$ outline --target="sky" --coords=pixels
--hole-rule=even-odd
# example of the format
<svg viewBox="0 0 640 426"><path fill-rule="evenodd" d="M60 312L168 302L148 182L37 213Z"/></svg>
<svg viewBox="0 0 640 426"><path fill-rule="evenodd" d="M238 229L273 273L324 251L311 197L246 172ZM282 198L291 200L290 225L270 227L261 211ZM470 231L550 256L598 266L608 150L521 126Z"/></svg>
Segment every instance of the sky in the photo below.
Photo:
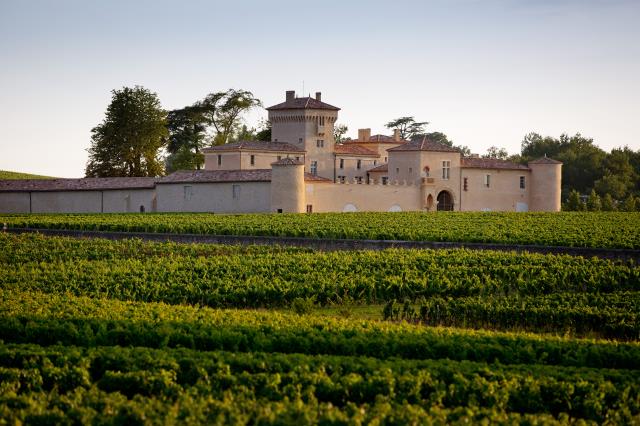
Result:
<svg viewBox="0 0 640 426"><path fill-rule="evenodd" d="M64 177L83 177L92 128L102 121L113 90L138 84L156 93L165 109L181 108L202 99L209 93L233 88L249 90L267 106L284 101L285 90L295 90L299 96L321 91L324 102L340 107L338 122L348 125L348 136L357 137L357 128L371 128L373 133L390 133L384 124L399 116L413 116L419 121L428 121L427 131L443 131L457 145L466 145L477 154L494 145L518 154L523 136L532 131L556 137L579 132L606 150L626 145L637 151L640 147L637 130L640 115L640 0L468 0L320 1L128 1L0 0L0 169ZM246 116L247 125L254 126L268 114L261 108Z"/></svg>

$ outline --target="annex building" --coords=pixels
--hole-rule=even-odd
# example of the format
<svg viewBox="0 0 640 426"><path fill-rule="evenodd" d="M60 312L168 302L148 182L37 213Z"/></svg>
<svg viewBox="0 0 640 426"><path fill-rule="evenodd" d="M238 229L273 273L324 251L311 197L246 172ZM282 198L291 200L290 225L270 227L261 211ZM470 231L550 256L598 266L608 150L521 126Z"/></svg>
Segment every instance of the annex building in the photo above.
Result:
<svg viewBox="0 0 640 426"><path fill-rule="evenodd" d="M96 212L205 212L228 213L273 212L434 211L560 211L561 163L545 157L523 165L501 160L464 156L456 149L424 138L416 141L402 140L397 130L391 135L371 135L370 129L359 129L357 138L337 145L332 133L340 109L322 101L320 91L313 97L297 97L293 91L287 91L285 101L267 108L268 118L272 125L272 141L242 141L204 149L205 165L203 170L179 171L162 178L97 178L34 180L0 180L0 213Z"/></svg>

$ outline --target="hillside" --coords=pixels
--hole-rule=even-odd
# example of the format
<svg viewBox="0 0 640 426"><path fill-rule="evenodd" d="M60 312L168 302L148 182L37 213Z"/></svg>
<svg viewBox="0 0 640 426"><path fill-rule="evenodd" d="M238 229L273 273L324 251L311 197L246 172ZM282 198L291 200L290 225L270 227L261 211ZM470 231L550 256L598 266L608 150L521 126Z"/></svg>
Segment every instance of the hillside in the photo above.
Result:
<svg viewBox="0 0 640 426"><path fill-rule="evenodd" d="M54 177L24 173L10 171L0 170L0 179L54 179Z"/></svg>

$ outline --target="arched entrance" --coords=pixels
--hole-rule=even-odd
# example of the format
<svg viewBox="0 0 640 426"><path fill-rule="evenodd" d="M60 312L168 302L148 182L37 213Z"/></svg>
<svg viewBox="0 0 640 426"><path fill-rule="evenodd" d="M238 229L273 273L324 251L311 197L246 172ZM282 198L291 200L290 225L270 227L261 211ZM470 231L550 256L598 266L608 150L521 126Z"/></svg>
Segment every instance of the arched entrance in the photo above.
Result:
<svg viewBox="0 0 640 426"><path fill-rule="evenodd" d="M437 211L453 211L454 209L453 196L447 191L441 191L437 197L438 204L437 205Z"/></svg>

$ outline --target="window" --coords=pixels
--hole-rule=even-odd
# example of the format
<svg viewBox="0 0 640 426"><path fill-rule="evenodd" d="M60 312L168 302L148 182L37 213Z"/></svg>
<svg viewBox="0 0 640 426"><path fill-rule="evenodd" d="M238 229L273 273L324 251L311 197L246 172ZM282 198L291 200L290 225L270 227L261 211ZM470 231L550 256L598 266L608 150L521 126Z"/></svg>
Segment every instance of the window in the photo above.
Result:
<svg viewBox="0 0 640 426"><path fill-rule="evenodd" d="M318 123L321 127L322 126L325 124L325 118L324 116L320 116L319 118L318 116Z"/></svg>
<svg viewBox="0 0 640 426"><path fill-rule="evenodd" d="M319 148L323 148L324 146L324 140L318 140L316 141L317 143L317 147Z"/></svg>
<svg viewBox="0 0 640 426"><path fill-rule="evenodd" d="M302 143L303 142L303 138L299 138L299 143Z"/></svg>
<svg viewBox="0 0 640 426"><path fill-rule="evenodd" d="M398 175L399 171L399 168L396 168L396 172Z"/></svg>
<svg viewBox="0 0 640 426"><path fill-rule="evenodd" d="M239 185L233 185L232 187L232 191L233 199L238 199L240 198L241 186Z"/></svg>
<svg viewBox="0 0 640 426"><path fill-rule="evenodd" d="M281 156L277 156L277 161L280 161L281 160Z"/></svg>
<svg viewBox="0 0 640 426"><path fill-rule="evenodd" d="M388 160L386 159L389 157L385 157L385 164Z"/></svg>
<svg viewBox="0 0 640 426"><path fill-rule="evenodd" d="M306 211L307 213L311 213L313 212L313 208L311 204L307 204L306 207Z"/></svg>
<svg viewBox="0 0 640 426"><path fill-rule="evenodd" d="M219 167L222 163L222 155L218 154L217 157L217 163Z"/></svg>
<svg viewBox="0 0 640 426"><path fill-rule="evenodd" d="M339 167L340 169L344 169L344 159L340 159Z"/></svg>
<svg viewBox="0 0 640 426"><path fill-rule="evenodd" d="M250 165L254 166L255 164L255 155L251 155L250 158Z"/></svg>
<svg viewBox="0 0 640 426"><path fill-rule="evenodd" d="M279 208L281 209L277 209L277 213L283 213L283 209Z"/></svg>
<svg viewBox="0 0 640 426"><path fill-rule="evenodd" d="M374 166L378 165L377 164L377 160L374 160L373 163Z"/></svg>
<svg viewBox="0 0 640 426"><path fill-rule="evenodd" d="M189 200L191 199L192 195L192 186L188 185L183 187L184 193L184 200L188 201Z"/></svg>
<svg viewBox="0 0 640 426"><path fill-rule="evenodd" d="M361 169L362 160L357 160L357 169Z"/></svg>
<svg viewBox="0 0 640 426"><path fill-rule="evenodd" d="M442 179L444 180L448 180L450 177L450 161L448 160L444 160L446 161L442 161Z"/></svg>
<svg viewBox="0 0 640 426"><path fill-rule="evenodd" d="M412 168L409 168L409 174L413 173L412 172Z"/></svg>
<svg viewBox="0 0 640 426"><path fill-rule="evenodd" d="M315 176L317 175L317 161L311 161L310 164L310 173Z"/></svg>
<svg viewBox="0 0 640 426"><path fill-rule="evenodd" d="M345 176L337 176L337 178L338 182L343 183L345 183Z"/></svg>
<svg viewBox="0 0 640 426"><path fill-rule="evenodd" d="M484 177L484 186L488 188L490 187L490 179L491 175L487 174Z"/></svg>
<svg viewBox="0 0 640 426"><path fill-rule="evenodd" d="M465 177L463 179L463 189L464 191L468 191L468 179L469 178Z"/></svg>
<svg viewBox="0 0 640 426"><path fill-rule="evenodd" d="M356 176L356 180L358 184L362 184L363 182L363 178L362 176L358 176L357 178Z"/></svg>
<svg viewBox="0 0 640 426"><path fill-rule="evenodd" d="M383 185L387 185L388 183L388 178L387 176L383 176L382 179L382 183Z"/></svg>
<svg viewBox="0 0 640 426"><path fill-rule="evenodd" d="M298 157L297 155L295 158L296 161L299 161L300 159L299 155Z"/></svg>
<svg viewBox="0 0 640 426"><path fill-rule="evenodd" d="M520 176L519 179L519 185L520 189L525 189L526 187L526 183L525 176Z"/></svg>

